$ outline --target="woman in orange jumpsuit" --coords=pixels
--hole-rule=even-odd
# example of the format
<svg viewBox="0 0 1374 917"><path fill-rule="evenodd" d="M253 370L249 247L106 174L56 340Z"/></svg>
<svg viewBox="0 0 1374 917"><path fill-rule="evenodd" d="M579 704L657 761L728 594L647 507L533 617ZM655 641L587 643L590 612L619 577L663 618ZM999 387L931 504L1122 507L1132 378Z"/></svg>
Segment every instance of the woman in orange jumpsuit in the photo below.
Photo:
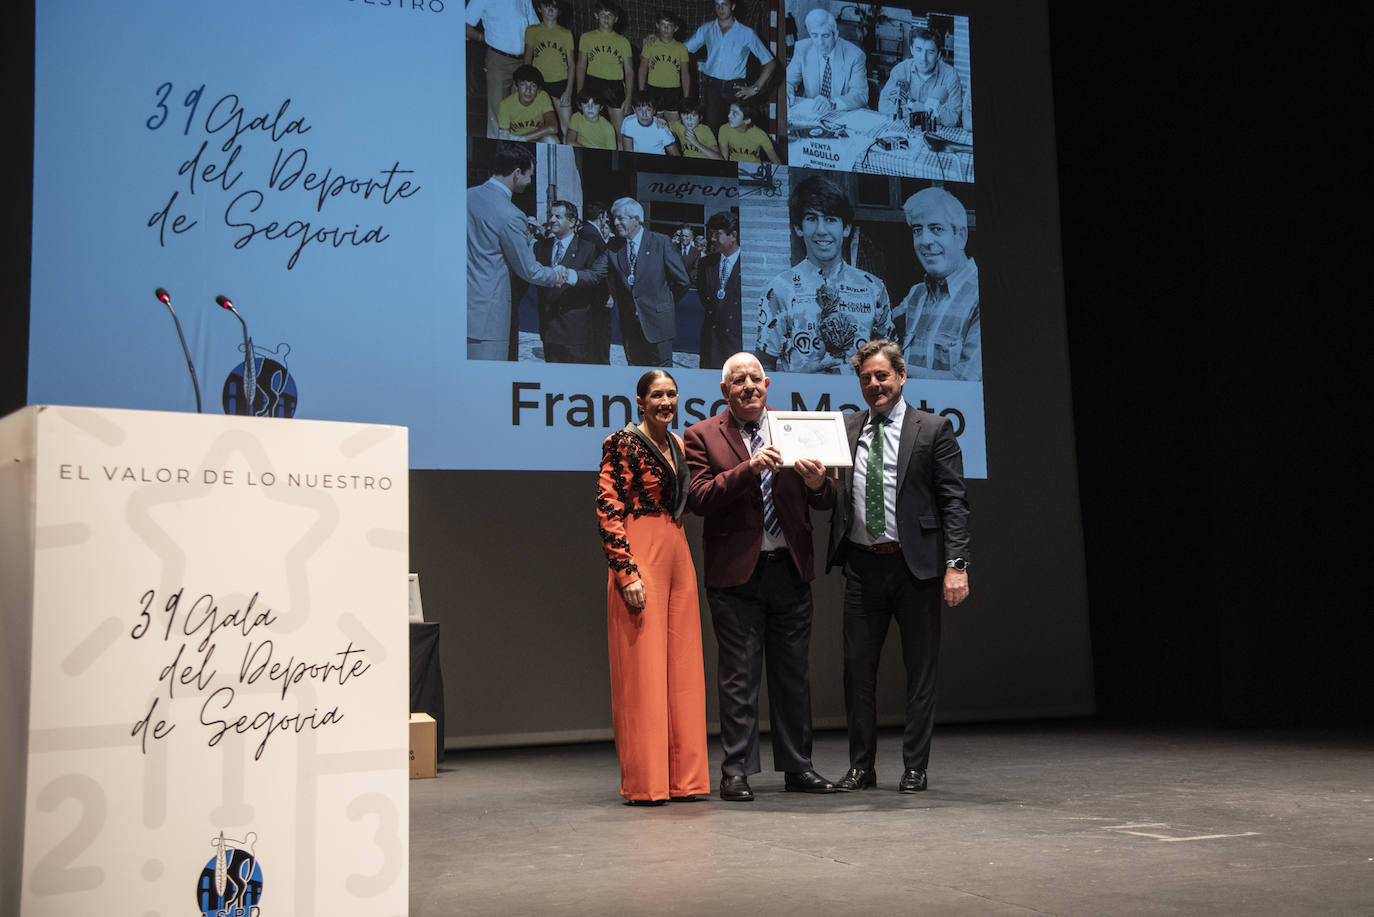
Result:
<svg viewBox="0 0 1374 917"><path fill-rule="evenodd" d="M621 769L621 795L631 804L660 804L670 800L688 800L711 792L706 737L704 676L696 574L681 519L686 503L688 476L681 440L668 429L677 413L677 386L669 372L653 369L638 380L637 403L643 420L609 436L603 445L597 506L600 534L609 565L607 593L609 650L614 732Z"/></svg>

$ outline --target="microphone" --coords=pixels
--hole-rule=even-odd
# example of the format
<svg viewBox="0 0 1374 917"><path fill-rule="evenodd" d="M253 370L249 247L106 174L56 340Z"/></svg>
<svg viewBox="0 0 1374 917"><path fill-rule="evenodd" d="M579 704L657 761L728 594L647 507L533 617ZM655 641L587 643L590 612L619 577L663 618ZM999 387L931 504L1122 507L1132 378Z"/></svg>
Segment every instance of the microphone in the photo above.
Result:
<svg viewBox="0 0 1374 917"><path fill-rule="evenodd" d="M256 381L257 368L253 356L252 342L247 330L246 323L229 298L223 295L217 295L214 301L222 308L233 313L240 322L243 330L245 359L244 364L244 378L247 402L247 414L253 417L255 413Z"/></svg>
<svg viewBox="0 0 1374 917"><path fill-rule="evenodd" d="M197 414L202 412L201 396L199 391L198 382L192 360L178 319L172 307L169 292L164 288L158 286L155 290L155 297L167 307L173 319L188 367L195 394Z"/></svg>

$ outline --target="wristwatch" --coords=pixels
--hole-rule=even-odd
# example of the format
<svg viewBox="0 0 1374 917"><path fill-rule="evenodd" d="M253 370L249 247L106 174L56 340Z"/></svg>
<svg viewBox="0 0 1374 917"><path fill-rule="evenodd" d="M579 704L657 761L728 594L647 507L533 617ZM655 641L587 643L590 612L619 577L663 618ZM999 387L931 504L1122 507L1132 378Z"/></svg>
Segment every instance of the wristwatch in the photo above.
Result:
<svg viewBox="0 0 1374 917"><path fill-rule="evenodd" d="M946 567L961 572L966 571L968 565L966 560L961 557L948 560L946 562Z"/></svg>

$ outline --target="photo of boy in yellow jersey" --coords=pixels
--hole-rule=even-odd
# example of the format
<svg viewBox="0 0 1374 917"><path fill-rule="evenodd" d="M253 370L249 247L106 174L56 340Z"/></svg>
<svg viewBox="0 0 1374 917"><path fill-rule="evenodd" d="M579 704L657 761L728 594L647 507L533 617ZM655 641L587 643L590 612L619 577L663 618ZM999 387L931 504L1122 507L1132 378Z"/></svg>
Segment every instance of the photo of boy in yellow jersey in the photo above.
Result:
<svg viewBox="0 0 1374 917"><path fill-rule="evenodd" d="M572 115L567 136L567 144L587 148L614 150L619 149L618 136L613 125L605 115L605 106L598 98L584 91L578 95L578 111Z"/></svg>
<svg viewBox="0 0 1374 917"><path fill-rule="evenodd" d="M701 105L696 99L688 99L683 101L680 107L680 120L670 122L669 126L677 140L683 156L689 158L699 158L719 160L723 159L715 136L708 125L703 122Z"/></svg>
<svg viewBox="0 0 1374 917"><path fill-rule="evenodd" d="M552 102L543 88L540 73L533 65L521 64L514 73L515 92L502 101L498 113L498 122L502 139L554 143L559 141L559 128Z"/></svg>
<svg viewBox="0 0 1374 917"><path fill-rule="evenodd" d="M646 38L642 46L638 77L639 93L654 99L656 110L670 123L677 120L678 107L682 100L691 97L691 81L688 53L684 44L675 38L680 24L674 14L666 10L659 12L656 22L657 33Z"/></svg>
<svg viewBox="0 0 1374 917"><path fill-rule="evenodd" d="M757 117L752 107L746 104L732 103L728 110L728 123L720 128L719 137L721 154L725 159L738 162L761 162L765 157L770 163L781 164L771 140L761 127L756 126Z"/></svg>
<svg viewBox="0 0 1374 917"><path fill-rule="evenodd" d="M535 7L541 21L526 28L524 39L524 63L531 64L539 69L547 92L554 104L558 115L560 131L566 132L571 114L572 81L574 46L572 32L558 23L561 11L559 0L537 0Z"/></svg>
<svg viewBox="0 0 1374 917"><path fill-rule="evenodd" d="M606 104L611 122L619 135L622 122L632 111L633 87L633 55L629 40L614 30L619 21L619 13L611 0L598 0L593 10L597 29L583 33L579 38L576 77L576 89L578 93L586 91L601 98Z"/></svg>

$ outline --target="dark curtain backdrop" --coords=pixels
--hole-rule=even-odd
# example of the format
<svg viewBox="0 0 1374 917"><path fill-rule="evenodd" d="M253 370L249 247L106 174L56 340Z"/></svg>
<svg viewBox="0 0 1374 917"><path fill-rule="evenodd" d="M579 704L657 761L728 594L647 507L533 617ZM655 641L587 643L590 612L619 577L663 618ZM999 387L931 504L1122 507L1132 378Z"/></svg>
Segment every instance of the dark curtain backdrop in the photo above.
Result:
<svg viewBox="0 0 1374 917"><path fill-rule="evenodd" d="M1129 721L1195 721L1242 725L1374 722L1374 635L1366 582L1369 346L1362 319L1374 300L1365 274L1370 244L1371 58L1374 18L1366 7L1254 7L1223 13L1191 5L1132 7L1050 3L1065 270L1078 458L1099 711L1106 718ZM21 3L6 11L4 122L3 316L0 320L0 414L25 403L32 152L32 4Z"/></svg>
<svg viewBox="0 0 1374 917"><path fill-rule="evenodd" d="M1374 644L1365 562L1368 495L1368 344L1370 213L1371 15L1367 7L1224 7L1050 3L1071 370L1099 711L1105 717L1128 720L1196 720L1236 725L1374 722L1374 680L1368 675Z"/></svg>

